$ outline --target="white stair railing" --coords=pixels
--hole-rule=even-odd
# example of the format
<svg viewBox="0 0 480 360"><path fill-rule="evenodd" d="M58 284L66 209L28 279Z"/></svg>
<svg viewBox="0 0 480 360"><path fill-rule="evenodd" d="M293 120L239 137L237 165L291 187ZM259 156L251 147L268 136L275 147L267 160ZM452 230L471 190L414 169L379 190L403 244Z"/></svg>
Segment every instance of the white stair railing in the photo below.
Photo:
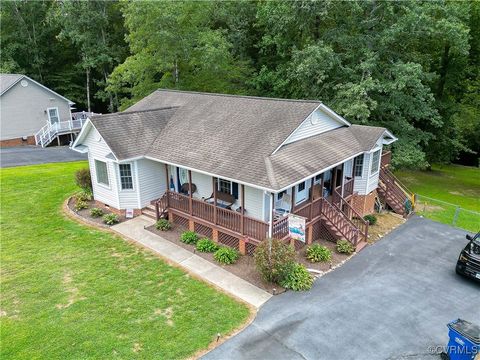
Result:
<svg viewBox="0 0 480 360"><path fill-rule="evenodd" d="M78 119L74 120L52 123L54 124L48 123L39 130L35 135L35 140L37 145L44 147L51 143L55 138L57 136L62 133L67 133L80 130L87 119Z"/></svg>

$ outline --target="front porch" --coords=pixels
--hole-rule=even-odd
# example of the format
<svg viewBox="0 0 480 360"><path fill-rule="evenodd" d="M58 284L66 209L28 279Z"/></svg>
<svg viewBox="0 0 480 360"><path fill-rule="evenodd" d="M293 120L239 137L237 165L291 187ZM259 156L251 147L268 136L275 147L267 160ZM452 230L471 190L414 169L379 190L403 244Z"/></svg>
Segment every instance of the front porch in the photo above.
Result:
<svg viewBox="0 0 480 360"><path fill-rule="evenodd" d="M248 215L245 204L246 185L239 184L239 198L234 208L225 200L229 196L218 190L221 179L212 177L212 196L208 198L195 198L190 189L195 193L197 187L192 181L192 172L188 171L187 182L177 187L185 193L176 192L173 186L166 190L163 196L152 203L156 220L165 217L172 222L208 237L219 243L235 248L243 254L252 254L259 243L269 237L288 241L298 249L320 238L333 241L344 239L349 240L359 251L366 243L368 232L368 224L356 210L349 204L354 193L353 158L350 163L346 162L289 189L278 193L266 193L261 202L268 201L267 221ZM304 217L306 221L306 242L294 241L289 237L288 224L288 215L291 213ZM165 166L167 182L171 183L168 166ZM298 202L295 198L306 194Z"/></svg>

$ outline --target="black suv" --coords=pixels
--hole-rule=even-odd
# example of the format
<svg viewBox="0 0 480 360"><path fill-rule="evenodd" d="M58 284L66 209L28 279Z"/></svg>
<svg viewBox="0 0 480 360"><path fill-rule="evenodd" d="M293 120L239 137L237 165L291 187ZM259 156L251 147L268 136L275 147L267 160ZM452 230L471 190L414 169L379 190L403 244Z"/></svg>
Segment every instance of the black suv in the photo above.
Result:
<svg viewBox="0 0 480 360"><path fill-rule="evenodd" d="M465 247L460 254L457 262L456 269L457 274L458 274L470 277L480 282L480 231L473 238L467 234L466 239L470 241Z"/></svg>

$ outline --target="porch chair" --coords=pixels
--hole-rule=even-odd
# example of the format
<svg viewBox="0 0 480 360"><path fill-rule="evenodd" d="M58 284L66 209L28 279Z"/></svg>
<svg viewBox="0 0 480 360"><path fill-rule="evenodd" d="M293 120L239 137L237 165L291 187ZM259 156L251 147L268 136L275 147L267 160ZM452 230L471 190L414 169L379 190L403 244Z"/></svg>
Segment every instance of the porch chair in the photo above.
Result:
<svg viewBox="0 0 480 360"><path fill-rule="evenodd" d="M190 191L189 183L185 183L181 186L180 190L180 194L181 193L185 195L189 195L189 189ZM197 189L196 185L192 183L192 194L196 192L197 190Z"/></svg>
<svg viewBox="0 0 480 360"><path fill-rule="evenodd" d="M284 194L281 199L277 200L275 204L275 214L279 217L284 216L290 213L291 211L292 206L291 201L291 196L288 194Z"/></svg>

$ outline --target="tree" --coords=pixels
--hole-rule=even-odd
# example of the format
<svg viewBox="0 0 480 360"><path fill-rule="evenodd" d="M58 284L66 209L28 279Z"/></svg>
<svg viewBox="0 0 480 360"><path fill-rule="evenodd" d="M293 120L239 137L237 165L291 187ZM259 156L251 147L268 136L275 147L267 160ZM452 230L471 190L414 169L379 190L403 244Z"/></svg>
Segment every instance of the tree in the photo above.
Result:
<svg viewBox="0 0 480 360"><path fill-rule="evenodd" d="M121 19L118 2L68 0L60 3L54 14L61 27L59 38L69 40L79 53L79 65L85 73L85 80L86 99L88 111L91 112L91 86L92 72L96 71L101 74L101 79L97 83L100 89L97 95L102 99L108 98L109 104L108 110L112 112L116 107L112 93L104 90L109 75L115 66L124 59L125 55L122 38L119 34L123 34L123 28L117 24Z"/></svg>
<svg viewBox="0 0 480 360"><path fill-rule="evenodd" d="M214 92L243 93L245 89L245 83L250 71L246 62L236 59L233 54L231 45L228 41L223 30L213 28L212 15L215 3L178 1L154 3L156 2L127 3L123 9L126 27L128 31L127 39L132 55L127 58L125 62L116 68L110 77L108 90L121 95L124 108L158 88L172 88Z"/></svg>

